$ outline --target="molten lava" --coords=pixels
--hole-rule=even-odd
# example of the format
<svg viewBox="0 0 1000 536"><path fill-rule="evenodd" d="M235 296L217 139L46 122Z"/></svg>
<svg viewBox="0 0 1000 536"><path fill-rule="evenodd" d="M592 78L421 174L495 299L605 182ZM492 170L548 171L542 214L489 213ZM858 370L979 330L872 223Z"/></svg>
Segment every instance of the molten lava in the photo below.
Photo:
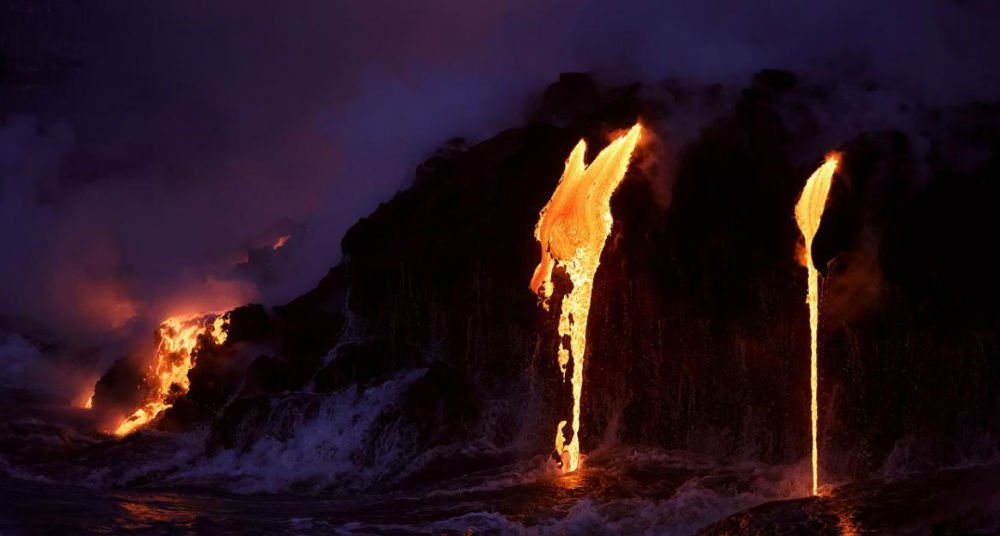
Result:
<svg viewBox="0 0 1000 536"><path fill-rule="evenodd" d="M642 127L638 123L626 133L612 142L587 166L584 162L586 143L581 139L567 159L564 172L550 200L541 211L534 235L540 244L541 258L530 283L530 289L541 298L543 305L547 310L554 286L552 277L555 267L563 267L573 286L563 298L558 329L560 344L557 358L565 381L571 357L573 364L571 380L573 397L572 434L569 444L565 444L566 420L559 422L555 442L556 451L563 457L563 471L575 471L580 465L579 431L587 325L594 278L605 243L613 223L610 207L610 199L625 176L634 150L641 136Z"/></svg>
<svg viewBox="0 0 1000 536"><path fill-rule="evenodd" d="M818 448L817 444L818 426L818 411L817 392L818 388L817 343L818 315L818 272L812 260L812 242L819 228L834 174L841 159L839 153L832 153L827 156L826 160L809 178L795 207L795 218L805 243L803 255L808 275L808 286L806 302L809 306L811 337L810 385L811 392L812 488L813 496L818 493Z"/></svg>
<svg viewBox="0 0 1000 536"><path fill-rule="evenodd" d="M281 235L275 242L272 246L272 249L276 251L277 250L282 248L287 242L291 237L291 235Z"/></svg>
<svg viewBox="0 0 1000 536"><path fill-rule="evenodd" d="M157 332L158 344L156 352L156 361L150 368L149 378L152 384L152 391L144 405L120 423L114 433L120 436L126 435L156 418L161 413L172 406L177 397L187 392L190 386L188 373L195 365L194 351L199 345L204 337L216 344L222 344L228 335L224 329L225 317L221 316L202 315L172 316L159 325Z"/></svg>

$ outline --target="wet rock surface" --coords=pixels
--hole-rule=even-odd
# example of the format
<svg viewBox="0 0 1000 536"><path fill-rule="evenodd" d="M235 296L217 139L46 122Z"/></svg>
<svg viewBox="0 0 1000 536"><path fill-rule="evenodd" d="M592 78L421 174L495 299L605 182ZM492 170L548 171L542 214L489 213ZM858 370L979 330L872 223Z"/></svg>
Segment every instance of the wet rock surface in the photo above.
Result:
<svg viewBox="0 0 1000 536"><path fill-rule="evenodd" d="M698 536L759 535L790 536L807 535L918 534L952 535L995 534L1000 530L1000 466L990 466L948 470L889 479L875 480L844 485L815 498L770 502L733 515L698 532Z"/></svg>

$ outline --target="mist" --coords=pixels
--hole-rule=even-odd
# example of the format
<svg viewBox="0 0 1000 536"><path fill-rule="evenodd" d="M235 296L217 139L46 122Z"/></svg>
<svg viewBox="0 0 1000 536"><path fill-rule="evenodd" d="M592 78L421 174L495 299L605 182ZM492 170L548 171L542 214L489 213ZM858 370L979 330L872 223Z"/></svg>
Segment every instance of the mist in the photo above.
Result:
<svg viewBox="0 0 1000 536"><path fill-rule="evenodd" d="M591 71L608 83L676 79L691 84L743 85L759 68L786 68L833 88L857 110L830 141L871 125L910 129L899 113L898 102L943 106L994 98L1000 83L995 25L1000 7L989 2L830 2L824 7L785 1L752 7L739 2L712 2L693 7L644 1L609 9L596 2L419 3L301 2L283 6L255 1L135 3L105 1L74 6L82 19L66 23L79 64L64 78L0 106L0 233L8 247L0 271L0 315L33 324L70 346L145 335L165 315L226 309L253 300L279 305L311 287L340 256L339 240L351 224L408 183L416 165L447 140L458 135L474 141L523 122L531 100L563 71ZM274 253L272 278L258 281L235 269L248 250L267 247L291 226L295 231L287 246ZM685 128L698 130L697 115Z"/></svg>

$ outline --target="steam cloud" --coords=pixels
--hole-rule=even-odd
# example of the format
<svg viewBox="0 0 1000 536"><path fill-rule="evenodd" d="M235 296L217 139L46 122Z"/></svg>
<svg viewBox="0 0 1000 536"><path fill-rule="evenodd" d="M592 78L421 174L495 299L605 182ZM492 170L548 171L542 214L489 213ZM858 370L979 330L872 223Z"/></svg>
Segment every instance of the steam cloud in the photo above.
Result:
<svg viewBox="0 0 1000 536"><path fill-rule="evenodd" d="M88 3L74 29L81 68L64 83L49 86L24 105L0 105L0 230L6 249L0 269L0 315L35 322L72 344L128 334L148 336L152 322L194 304L206 310L254 299L277 304L307 289L339 258L339 239L348 226L402 186L422 157L453 135L475 138L521 123L527 100L562 71L594 71L612 81L679 79L691 83L742 84L761 67L787 68L846 88L840 96L848 112L831 137L874 125L909 128L898 114L898 102L943 105L997 98L1000 5L990 2L905 1L878 3L850 0L819 5L785 0L763 6L727 1L689 5L643 2L625 6L593 1L471 3L449 0L389 3L305 1L279 7L272 2L231 0L222 2ZM279 254L273 285L259 286L232 271L241 252L272 242L286 217L305 226ZM698 129L698 115L683 128Z"/></svg>

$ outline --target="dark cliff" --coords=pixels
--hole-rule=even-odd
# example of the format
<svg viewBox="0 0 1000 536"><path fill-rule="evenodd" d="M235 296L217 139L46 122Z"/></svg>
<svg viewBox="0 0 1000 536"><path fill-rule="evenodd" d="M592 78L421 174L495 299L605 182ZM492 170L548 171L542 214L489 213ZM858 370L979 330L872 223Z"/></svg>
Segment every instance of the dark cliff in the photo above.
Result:
<svg viewBox="0 0 1000 536"><path fill-rule="evenodd" d="M413 183L351 228L342 241L344 258L312 292L271 311L244 309L231 314L230 341L215 353L256 352L238 379L192 378L191 392L162 421L181 428L191 421L213 421L212 448L231 448L251 443L271 407L268 399L293 391L313 398L348 388L362 391L408 369L427 368L387 419L405 423L416 453L441 444L482 440L524 452L546 452L568 401L556 364L555 314L542 311L527 285L539 256L532 229L576 140L587 138L593 156L611 132L641 120L654 141L643 144L612 206L616 221L595 281L583 402L584 451L609 440L780 462L803 459L808 453L808 330L804 271L796 261L798 234L791 212L805 180L829 149L845 153L816 242L814 260L821 269L820 416L825 472L858 477L892 464L907 467L945 465L995 452L1000 442L1000 359L997 336L1000 285L987 260L994 228L991 209L1000 188L1000 106L989 104L968 108L909 111L923 131L861 130L829 144L828 93L782 71L764 71L732 98L717 88L686 88L673 84L604 89L582 75L567 75L546 91L527 125L469 146L457 140L420 166ZM683 138L668 126L694 102L714 118Z"/></svg>

